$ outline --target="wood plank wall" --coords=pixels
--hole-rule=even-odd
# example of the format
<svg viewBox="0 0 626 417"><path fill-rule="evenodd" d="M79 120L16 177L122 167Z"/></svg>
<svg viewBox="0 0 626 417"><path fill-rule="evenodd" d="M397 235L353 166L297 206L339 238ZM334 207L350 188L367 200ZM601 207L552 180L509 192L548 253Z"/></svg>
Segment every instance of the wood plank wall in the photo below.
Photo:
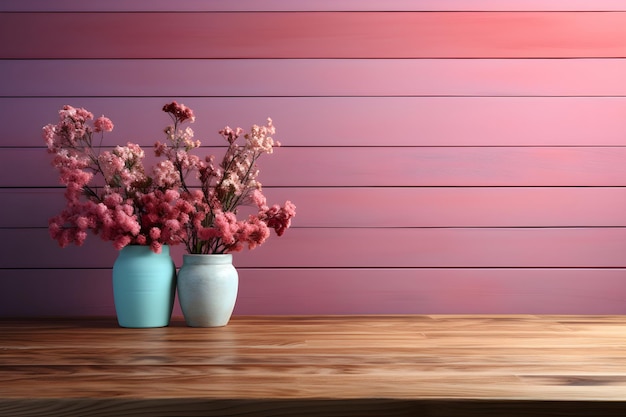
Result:
<svg viewBox="0 0 626 417"><path fill-rule="evenodd" d="M236 314L467 313L625 314L626 308L626 1L522 0L504 2L493 0L301 0L132 1L25 0L0 3L0 98L2 129L0 140L0 316L114 315L109 275L116 251L93 236L82 248L59 249L47 235L47 219L62 207L62 193L41 140L40 127L55 120L57 108L67 103L112 117L117 129L108 138L117 143L131 140L150 147L169 121L159 108L173 98L194 108L197 118L194 129L206 145L220 144L215 132L226 124L248 126L272 116L284 147L263 162L260 174L270 201L293 200L299 209L291 231L256 250L235 255L241 282ZM182 249L175 249L175 259L180 266Z"/></svg>

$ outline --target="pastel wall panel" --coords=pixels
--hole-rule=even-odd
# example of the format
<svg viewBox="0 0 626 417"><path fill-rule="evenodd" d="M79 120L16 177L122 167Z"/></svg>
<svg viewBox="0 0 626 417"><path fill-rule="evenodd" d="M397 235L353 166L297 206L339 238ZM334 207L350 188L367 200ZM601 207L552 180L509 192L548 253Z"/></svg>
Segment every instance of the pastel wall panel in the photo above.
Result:
<svg viewBox="0 0 626 417"><path fill-rule="evenodd" d="M0 97L114 97L118 98L138 97L312 97L379 96L389 97L436 96L526 97L561 96L569 97L592 96L612 97L626 95L626 59L586 59L579 59L297 59L212 59L208 60L176 59L0 60L0 77L12 82L0 84Z"/></svg>
<svg viewBox="0 0 626 417"><path fill-rule="evenodd" d="M191 13L187 12L165 13L15 13L0 15L0 34L1 38L16 37L21 42L5 42L0 45L1 58L221 58L539 58L626 57L626 44L615 40L626 37L626 12L620 12L454 12L432 12L426 13L404 12L345 12L266 12L261 15L254 12Z"/></svg>
<svg viewBox="0 0 626 417"><path fill-rule="evenodd" d="M272 241L259 249L236 254L237 265L243 267L288 268L356 268L409 268L508 267L513 268L546 267L572 268L587 267L626 267L626 263L621 246L626 244L626 227L513 228L403 228L295 228L280 238L272 236ZM114 262L116 253L109 243L92 237L81 247L58 248L56 242L49 240L47 230L39 229L0 229L0 240L13 243L3 247L4 258L0 262L0 268L14 269L19 268L105 268ZM173 257L177 265L181 264L183 248L179 246L172 249ZM29 251L40 253L36 258Z"/></svg>
<svg viewBox="0 0 626 417"><path fill-rule="evenodd" d="M626 147L393 147L285 147L278 150L258 163L261 173L260 182L267 186L293 187L298 186L377 186L381 187L400 186L626 186L626 165L620 164L626 156ZM58 177L50 165L49 155L41 148L0 148L0 155L5 162L0 167L0 186L38 187L59 185ZM199 155L221 155L223 148L206 148ZM145 162L156 162L158 158L146 155ZM24 173L16 178L10 174L20 170Z"/></svg>
<svg viewBox="0 0 626 417"><path fill-rule="evenodd" d="M488 0L353 0L325 0L307 1L277 0L213 0L209 1L199 0L177 0L176 11L253 11L257 12L278 11L625 11L626 7L622 0L595 0L591 3L587 0L536 0L514 1ZM131 2L124 0L109 0L104 2L77 0L21 0L17 2L8 2L0 3L0 11L41 11L45 12L60 11L108 11L121 12L172 11L171 0L135 0Z"/></svg>
<svg viewBox="0 0 626 417"><path fill-rule="evenodd" d="M345 227L563 227L579 226L596 227L626 226L626 194L621 187L264 187L264 193L270 202L283 202L290 199L298 203L297 227ZM49 218L57 214L63 207L65 202L61 190L56 188L0 188L0 227L29 228L46 226ZM243 208L241 213L252 212L253 208Z"/></svg>
<svg viewBox="0 0 626 417"><path fill-rule="evenodd" d="M626 269L479 269L404 269L400 268L386 269L257 269L239 268L240 288L235 314L247 315L266 314L509 314L561 314L565 311L578 311L582 309L588 314L624 314ZM11 272L11 279L0 280L0 293L12 293L0 305L0 316L34 316L101 315L110 316L115 314L109 269L50 269L44 274L37 274L35 270L19 269ZM182 314L177 303L173 314L178 316ZM64 291L58 291L59 282L64 284Z"/></svg>
<svg viewBox="0 0 626 417"><path fill-rule="evenodd" d="M299 209L291 230L256 250L235 254L242 281L236 314L504 313L619 314L626 312L626 86L626 5L621 1L543 0L516 1L472 0L194 1L133 1L26 0L0 3L0 37L13 40L0 44L0 122L0 316L114 315L110 284L111 266L117 252L93 235L83 247L60 248L48 237L47 220L63 206L62 191L41 138L41 126L55 121L57 110L66 103L112 117L116 129L105 138L107 145L134 141L150 149L169 120L160 107L174 99L193 107L198 118L192 129L205 146L201 151L220 154L224 146L216 132L225 125L248 127L273 117L283 147L261 162L261 180L270 201L293 200ZM179 266L184 249L176 247L173 256Z"/></svg>
<svg viewBox="0 0 626 417"><path fill-rule="evenodd" d="M613 146L626 146L626 136L623 131L626 127L626 97L427 97L419 96L407 97L358 97L178 97L195 111L196 120L191 126L204 145L218 145L226 142L216 133L226 125L247 127L264 122L267 117L272 117L277 130L275 137L287 147L302 146L518 146ZM163 136L162 130L170 119L161 109L168 97L121 98L117 97L58 97L16 98L0 98L0 106L6 119L16 121L3 127L2 145L13 147L42 147L41 128L43 124L57 122L57 111L65 104L86 108L99 115L104 114L112 119L115 125L114 131L105 137L104 144L114 144L129 140L148 147ZM91 83L87 87L94 95L104 93Z"/></svg>

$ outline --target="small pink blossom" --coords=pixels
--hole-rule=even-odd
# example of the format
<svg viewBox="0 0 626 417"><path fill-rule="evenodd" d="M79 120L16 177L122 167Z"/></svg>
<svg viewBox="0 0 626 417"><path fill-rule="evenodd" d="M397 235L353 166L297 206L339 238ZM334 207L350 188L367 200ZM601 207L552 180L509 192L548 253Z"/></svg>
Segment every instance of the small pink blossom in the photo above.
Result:
<svg viewBox="0 0 626 417"><path fill-rule="evenodd" d="M113 130L114 126L111 120L105 116L101 116L94 121L94 131L97 132L110 132Z"/></svg>
<svg viewBox="0 0 626 417"><path fill-rule="evenodd" d="M284 234L285 230L289 228L291 224L291 220L295 215L295 205L288 200L283 207L274 204L271 208L268 208L262 212L262 217L269 227L275 229L276 235L281 236Z"/></svg>
<svg viewBox="0 0 626 417"><path fill-rule="evenodd" d="M152 251L156 253L161 253L162 251L162 243L158 241L153 241L150 245Z"/></svg>
<svg viewBox="0 0 626 417"><path fill-rule="evenodd" d="M239 127L234 130L233 130L228 126L225 127L225 128L219 131L219 135L220 134L227 140L229 144L233 144L243 132L243 129L239 128Z"/></svg>
<svg viewBox="0 0 626 417"><path fill-rule="evenodd" d="M158 227L154 227L150 229L150 238L153 240L158 240L161 235L161 231Z"/></svg>
<svg viewBox="0 0 626 417"><path fill-rule="evenodd" d="M129 236L123 235L114 239L114 247L119 250L128 245L131 243L131 239Z"/></svg>
<svg viewBox="0 0 626 417"><path fill-rule="evenodd" d="M175 101L171 102L163 107L163 111L171 114L179 123L188 120L192 122L195 120L195 117L192 110L184 105L183 104L179 104Z"/></svg>

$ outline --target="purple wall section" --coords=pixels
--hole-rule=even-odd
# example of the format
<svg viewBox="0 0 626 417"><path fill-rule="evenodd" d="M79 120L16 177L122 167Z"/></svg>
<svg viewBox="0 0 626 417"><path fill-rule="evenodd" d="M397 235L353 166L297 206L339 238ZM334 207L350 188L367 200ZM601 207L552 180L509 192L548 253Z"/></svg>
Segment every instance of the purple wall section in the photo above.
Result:
<svg viewBox="0 0 626 417"><path fill-rule="evenodd" d="M0 4L0 37L15 40L0 44L0 118L3 127L0 144L0 316L75 316L114 315L110 269L117 253L110 245L91 236L83 247L60 249L47 235L47 221L63 205L63 197L41 140L41 126L55 120L58 107L69 103L112 118L116 126L109 139L116 144L130 140L148 146L161 137L163 126L170 121L159 109L173 98L194 108L197 118L194 130L207 146L225 124L245 126L273 117L283 147L261 164L261 181L270 200L293 199L299 210L291 231L253 251L234 255L242 282L235 314L357 314L410 313L626 314L626 68L625 28L626 6L620 1L535 0L531 1L460 0L206 1L133 1L25 0ZM180 265L183 248L174 248L174 260ZM261 21L261 26L242 24Z"/></svg>
<svg viewBox="0 0 626 417"><path fill-rule="evenodd" d="M176 11L253 11L259 12L270 11L494 11L625 11L626 6L622 0L555 0L519 0L515 1L489 0L328 0L303 1L277 0L176 0ZM109 0L105 2L97 0L21 0L0 3L0 11L130 11L174 11L170 0Z"/></svg>

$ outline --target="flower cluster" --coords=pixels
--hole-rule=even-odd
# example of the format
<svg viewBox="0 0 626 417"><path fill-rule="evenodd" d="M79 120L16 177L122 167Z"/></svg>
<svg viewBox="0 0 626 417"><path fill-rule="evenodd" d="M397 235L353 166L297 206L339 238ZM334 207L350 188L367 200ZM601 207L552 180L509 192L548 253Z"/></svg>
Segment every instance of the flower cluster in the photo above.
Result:
<svg viewBox="0 0 626 417"><path fill-rule="evenodd" d="M276 132L270 118L265 126L253 126L248 134L240 128L233 129L226 127L219 132L229 145L219 164L215 165L215 156L210 155L202 159L190 152L202 144L193 140L193 132L189 127L183 128L184 122L194 120L193 111L175 102L162 108L172 117L173 123L165 129L167 142L154 144L156 156L165 156L166 160L161 163L157 170L178 172L178 178L174 181L170 176L168 185L181 189L181 199L192 208L192 215L189 222L185 224L186 233L180 235L190 254L240 252L246 245L250 250L262 244L270 236L270 228L280 237L290 225L295 212L295 205L288 200L283 206L275 205L269 207L263 194L261 184L257 178L259 173L256 163L262 154L272 154L273 148L281 145L270 137ZM253 205L258 211L241 220L237 218L238 208L243 205ZM237 142L241 136L246 141L241 146ZM189 181L198 181L194 188Z"/></svg>
<svg viewBox="0 0 626 417"><path fill-rule="evenodd" d="M155 186L151 178L146 172L143 164L144 152L137 144L129 143L125 146L117 146L109 151L103 151L101 145L103 134L113 130L113 124L110 119L103 116L93 120L93 114L84 109L66 105L59 111L59 123L43 126L44 136L49 152L54 155L52 163L59 171L61 183L66 186L65 196L66 204L62 212L49 220L50 235L63 247L71 244L82 245L90 231L109 241L118 249L130 244L149 245L153 251L160 252L162 246L176 240L177 233L183 229L182 225L188 218L188 214L178 208L179 193L175 190ZM100 134L100 144L94 145L95 134Z"/></svg>
<svg viewBox="0 0 626 417"><path fill-rule="evenodd" d="M268 206L257 178L256 160L264 153L272 153L274 147L280 145L270 137L275 131L270 118L266 126L253 126L249 133L226 127L219 133L228 141L228 147L220 165L214 166L215 156L208 156L202 159L191 152L202 145L192 138L194 134L190 127L183 128L181 124L195 121L193 111L184 105L173 102L164 106L163 110L171 116L174 123L165 129L166 143L155 143L155 155L165 157L147 172L143 164L144 152L139 145L132 143L107 150L102 149L103 134L113 130L113 122L104 116L94 119L93 114L84 109L66 105L59 111L59 123L44 126L43 133L49 152L54 155L52 163L59 172L61 182L65 187L66 206L60 214L50 219L49 230L52 237L63 247L71 244L82 245L90 231L109 241L118 249L130 244L149 245L153 251L160 252L162 245L185 244L189 253L223 253L255 248L267 239L271 228L280 237L290 225L296 208L289 200L281 207L277 205ZM237 219L237 212L240 205L255 205L259 211L243 220ZM241 135L246 139L242 147L235 143ZM97 146L92 142L97 133L101 138Z"/></svg>

